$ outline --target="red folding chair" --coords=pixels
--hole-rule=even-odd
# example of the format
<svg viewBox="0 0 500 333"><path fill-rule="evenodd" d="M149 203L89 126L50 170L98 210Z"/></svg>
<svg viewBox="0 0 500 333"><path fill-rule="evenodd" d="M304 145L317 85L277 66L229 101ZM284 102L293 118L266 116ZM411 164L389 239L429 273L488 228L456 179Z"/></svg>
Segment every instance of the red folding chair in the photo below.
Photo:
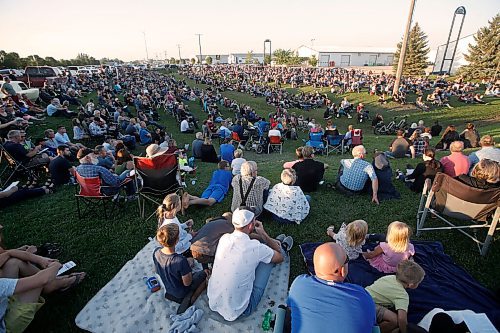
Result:
<svg viewBox="0 0 500 333"><path fill-rule="evenodd" d="M351 148L352 148L358 145L362 145L363 144L362 140L363 141L362 129L355 129L351 131Z"/></svg>
<svg viewBox="0 0 500 333"><path fill-rule="evenodd" d="M280 155L282 153L282 149L283 143L282 138L279 136L269 136L268 153L269 154L271 150L279 150Z"/></svg>
<svg viewBox="0 0 500 333"><path fill-rule="evenodd" d="M138 157L134 157L134 169L136 173L136 188L137 188L139 211L141 217L145 218L145 206L148 201L156 206L159 206L166 194L173 193L182 188L180 181L180 172L179 172L177 156L173 154L164 154L152 158ZM147 219L151 218L154 214L154 211Z"/></svg>
<svg viewBox="0 0 500 333"><path fill-rule="evenodd" d="M81 219L91 211L94 212L101 206L106 219L110 216L116 215L113 212L116 206L117 200L113 200L119 194L111 195L106 195L101 192L103 187L99 177L83 177L75 171L74 175L78 183L77 192L75 195L77 206L78 217ZM112 204L110 214L108 214L108 207L107 203L109 200ZM82 209L82 204L83 206L83 212Z"/></svg>

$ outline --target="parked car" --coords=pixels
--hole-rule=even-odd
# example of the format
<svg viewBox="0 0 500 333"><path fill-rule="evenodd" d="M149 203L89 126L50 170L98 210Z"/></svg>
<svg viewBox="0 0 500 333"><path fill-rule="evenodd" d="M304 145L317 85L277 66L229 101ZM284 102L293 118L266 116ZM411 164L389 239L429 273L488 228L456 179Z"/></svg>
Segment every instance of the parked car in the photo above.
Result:
<svg viewBox="0 0 500 333"><path fill-rule="evenodd" d="M83 66L68 66L67 69L69 71L72 76L76 76L77 75L77 71L84 68Z"/></svg>
<svg viewBox="0 0 500 333"><path fill-rule="evenodd" d="M90 76L92 75L92 70L88 69L79 69L76 73L77 75Z"/></svg>
<svg viewBox="0 0 500 333"><path fill-rule="evenodd" d="M13 77L11 76L18 77L22 77L23 75L24 74L20 71L15 69L0 69L0 75L1 77L6 76L8 76Z"/></svg>
<svg viewBox="0 0 500 333"><path fill-rule="evenodd" d="M65 83L67 79L63 75L60 69L56 67L42 66L29 66L25 68L25 73L21 80L31 87L43 87L46 80L48 84L58 83L59 84Z"/></svg>
<svg viewBox="0 0 500 333"><path fill-rule="evenodd" d="M11 81L10 84L12 85L14 90L19 94L26 94L27 97L32 101L34 101L38 99L39 95L39 89L35 88L28 88L28 87L24 82L20 81ZM0 94L0 98L4 98L6 97L1 91Z"/></svg>

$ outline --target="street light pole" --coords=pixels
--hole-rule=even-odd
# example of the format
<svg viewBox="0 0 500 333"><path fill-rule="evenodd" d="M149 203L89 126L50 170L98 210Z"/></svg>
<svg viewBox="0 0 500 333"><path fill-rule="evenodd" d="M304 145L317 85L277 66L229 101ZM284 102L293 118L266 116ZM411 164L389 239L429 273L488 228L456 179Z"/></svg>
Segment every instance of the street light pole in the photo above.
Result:
<svg viewBox="0 0 500 333"><path fill-rule="evenodd" d="M201 42L201 38L202 34L194 34L198 36L199 46L200 63L201 66L202 64L202 55Z"/></svg>
<svg viewBox="0 0 500 333"><path fill-rule="evenodd" d="M408 16L405 32L400 52L399 59L396 76L395 82L393 90L393 95L397 94L399 89L402 73L407 46L412 19L416 0L411 0L410 10Z"/></svg>
<svg viewBox="0 0 500 333"><path fill-rule="evenodd" d="M145 48L146 54L146 61L148 61L149 60L148 51L146 39L146 35L145 32L142 32L144 37Z"/></svg>
<svg viewBox="0 0 500 333"><path fill-rule="evenodd" d="M181 48L180 44L177 44L178 50L179 62L180 64L182 59L181 56L180 46Z"/></svg>

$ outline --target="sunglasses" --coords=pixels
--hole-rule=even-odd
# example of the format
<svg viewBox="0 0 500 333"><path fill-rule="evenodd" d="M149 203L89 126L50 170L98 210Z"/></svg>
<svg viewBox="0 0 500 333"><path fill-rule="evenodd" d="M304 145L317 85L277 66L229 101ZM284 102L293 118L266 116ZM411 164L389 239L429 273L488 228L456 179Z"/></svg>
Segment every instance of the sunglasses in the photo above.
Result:
<svg viewBox="0 0 500 333"><path fill-rule="evenodd" d="M334 272L334 273L338 273L342 267L343 267L347 264L349 263L349 258L346 254L346 258L345 261L341 267L337 268Z"/></svg>

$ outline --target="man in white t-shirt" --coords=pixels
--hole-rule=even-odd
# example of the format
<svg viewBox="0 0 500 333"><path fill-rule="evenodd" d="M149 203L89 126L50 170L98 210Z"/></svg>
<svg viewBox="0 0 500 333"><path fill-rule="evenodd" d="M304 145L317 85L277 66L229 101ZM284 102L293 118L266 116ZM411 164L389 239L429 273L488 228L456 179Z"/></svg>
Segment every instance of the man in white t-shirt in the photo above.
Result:
<svg viewBox="0 0 500 333"><path fill-rule="evenodd" d="M189 122L186 120L188 119L183 119L180 124L180 129L181 133L194 133L194 131L191 127L190 129Z"/></svg>
<svg viewBox="0 0 500 333"><path fill-rule="evenodd" d="M232 222L235 228L233 233L223 235L220 239L218 244L211 276L207 292L210 309L219 313L225 320L233 321L240 317L248 316L256 309L263 295L270 275L274 265L283 262L285 256L293 244L293 239L289 236L281 235L276 238L280 240L272 239L265 231L261 222L256 220L251 208L241 207L233 212ZM250 235L254 230L257 238L262 239L262 243L255 239L251 239Z"/></svg>
<svg viewBox="0 0 500 333"><path fill-rule="evenodd" d="M279 130L275 129L271 129L271 131L270 129L268 135L269 137L273 136L276 136L281 138L281 132Z"/></svg>

